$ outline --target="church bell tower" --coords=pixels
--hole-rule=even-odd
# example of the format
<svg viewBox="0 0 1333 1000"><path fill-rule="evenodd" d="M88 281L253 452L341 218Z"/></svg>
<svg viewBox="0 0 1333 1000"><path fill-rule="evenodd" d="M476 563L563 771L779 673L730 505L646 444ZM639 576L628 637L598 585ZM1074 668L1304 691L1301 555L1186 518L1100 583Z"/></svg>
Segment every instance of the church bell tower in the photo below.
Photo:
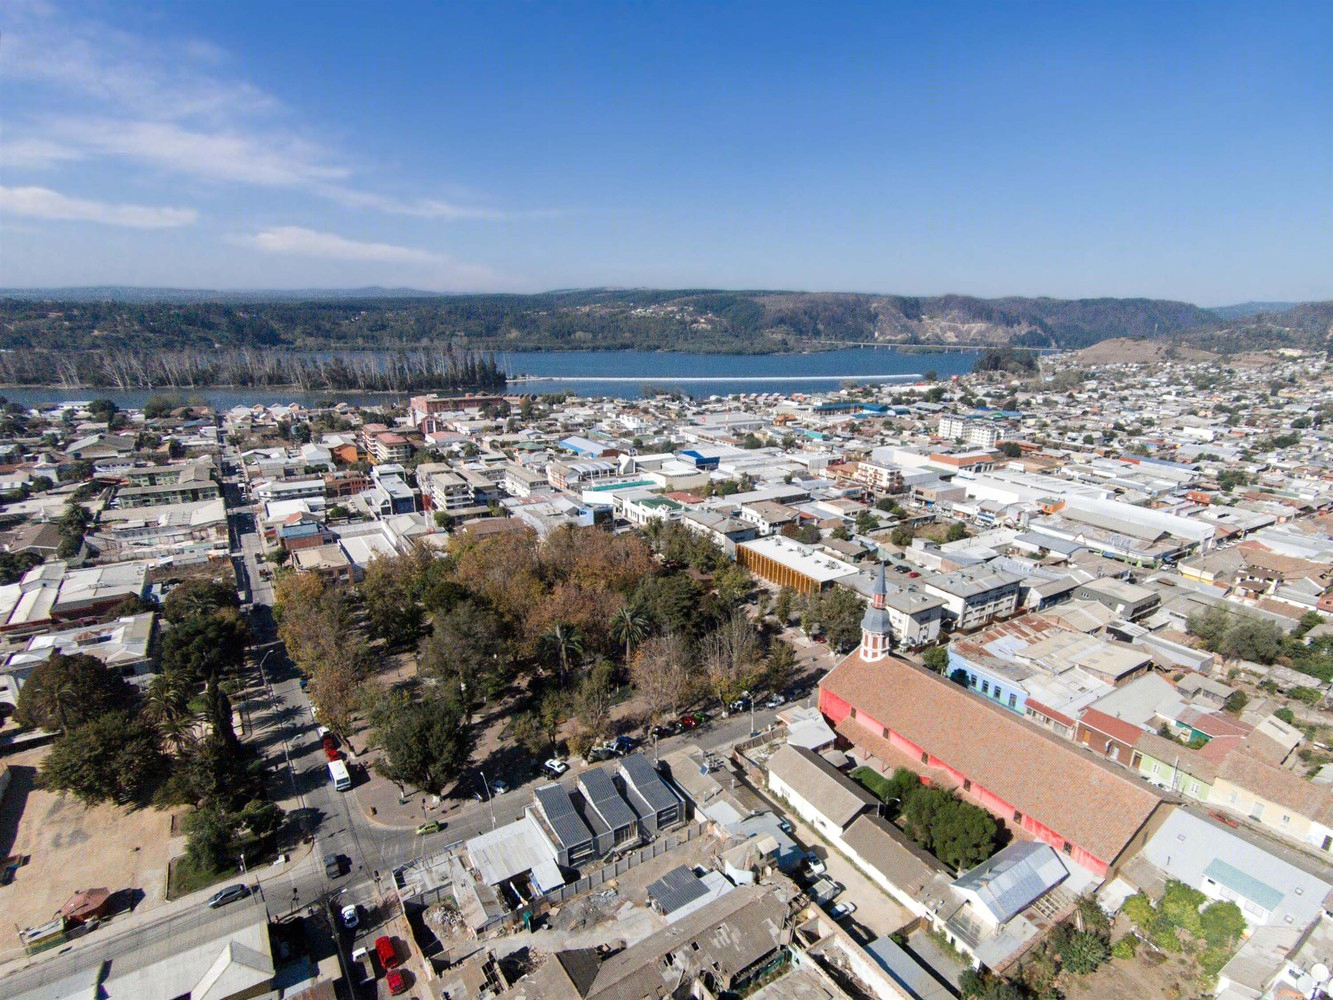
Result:
<svg viewBox="0 0 1333 1000"><path fill-rule="evenodd" d="M891 628L888 614L885 608L887 589L884 563L881 563L871 595L870 602L861 623L862 635L859 654L862 661L871 662L881 660L887 656L890 650Z"/></svg>

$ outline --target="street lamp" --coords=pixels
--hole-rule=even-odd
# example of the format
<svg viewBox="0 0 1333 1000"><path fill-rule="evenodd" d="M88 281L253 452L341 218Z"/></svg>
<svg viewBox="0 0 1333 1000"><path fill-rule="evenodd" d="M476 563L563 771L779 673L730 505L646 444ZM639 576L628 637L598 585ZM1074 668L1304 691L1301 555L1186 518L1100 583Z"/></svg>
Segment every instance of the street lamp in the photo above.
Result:
<svg viewBox="0 0 1333 1000"><path fill-rule="evenodd" d="M491 816L493 831L496 827L496 819L494 810L493 796L483 770L478 769L483 782L483 786L486 796Z"/></svg>

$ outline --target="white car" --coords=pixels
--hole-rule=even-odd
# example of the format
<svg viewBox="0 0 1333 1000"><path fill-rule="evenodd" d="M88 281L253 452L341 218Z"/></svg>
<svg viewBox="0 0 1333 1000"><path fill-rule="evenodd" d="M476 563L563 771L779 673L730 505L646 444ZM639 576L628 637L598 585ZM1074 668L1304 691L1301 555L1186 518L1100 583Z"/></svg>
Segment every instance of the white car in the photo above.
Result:
<svg viewBox="0 0 1333 1000"><path fill-rule="evenodd" d="M829 913L832 918L836 920L841 920L850 916L855 913L857 908L855 902L845 901L836 904L830 908Z"/></svg>
<svg viewBox="0 0 1333 1000"><path fill-rule="evenodd" d="M352 904L343 907L341 911L341 919L344 927L348 929L352 929L358 926L359 922L358 910L356 904Z"/></svg>
<svg viewBox="0 0 1333 1000"><path fill-rule="evenodd" d="M827 868L826 864L817 856L808 852L802 860L801 865L804 870L811 875L820 875L826 872Z"/></svg>
<svg viewBox="0 0 1333 1000"><path fill-rule="evenodd" d="M569 766L565 761L554 758L545 762L542 769L549 777L558 778L564 774L569 770Z"/></svg>

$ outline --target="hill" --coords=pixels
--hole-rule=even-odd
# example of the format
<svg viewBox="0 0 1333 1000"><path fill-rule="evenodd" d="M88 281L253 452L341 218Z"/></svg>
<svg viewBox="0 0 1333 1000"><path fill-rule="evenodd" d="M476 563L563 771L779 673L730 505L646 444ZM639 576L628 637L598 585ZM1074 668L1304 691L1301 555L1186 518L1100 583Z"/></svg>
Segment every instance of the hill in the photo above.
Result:
<svg viewBox="0 0 1333 1000"><path fill-rule="evenodd" d="M959 295L920 297L850 293L625 289L585 289L529 295L429 295L368 288L336 294L219 293L145 289L81 289L76 291L12 294L0 300L0 349L12 352L211 352L254 349L314 351L380 349L465 352L533 350L634 349L728 353L767 353L864 343L969 346L999 345L1077 349L1114 338L1179 341L1220 353L1277 346L1323 346L1333 322L1333 303L1303 304L1281 312L1261 312L1229 319L1188 303L1145 299L977 298Z"/></svg>

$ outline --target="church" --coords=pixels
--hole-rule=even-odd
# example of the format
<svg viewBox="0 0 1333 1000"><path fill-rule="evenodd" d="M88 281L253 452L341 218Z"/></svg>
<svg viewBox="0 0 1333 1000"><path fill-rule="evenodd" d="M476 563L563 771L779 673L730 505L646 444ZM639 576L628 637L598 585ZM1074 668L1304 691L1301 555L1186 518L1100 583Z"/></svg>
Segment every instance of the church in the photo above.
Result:
<svg viewBox="0 0 1333 1000"><path fill-rule="evenodd" d="M933 785L944 787L989 811L1020 838L1048 843L1067 859L1103 878L1164 800L1157 791L1122 768L1110 764L956 684L893 654L890 621L885 606L886 578L881 565L863 620L861 645L830 671L819 684L819 707L855 760L887 774L905 766Z"/></svg>

